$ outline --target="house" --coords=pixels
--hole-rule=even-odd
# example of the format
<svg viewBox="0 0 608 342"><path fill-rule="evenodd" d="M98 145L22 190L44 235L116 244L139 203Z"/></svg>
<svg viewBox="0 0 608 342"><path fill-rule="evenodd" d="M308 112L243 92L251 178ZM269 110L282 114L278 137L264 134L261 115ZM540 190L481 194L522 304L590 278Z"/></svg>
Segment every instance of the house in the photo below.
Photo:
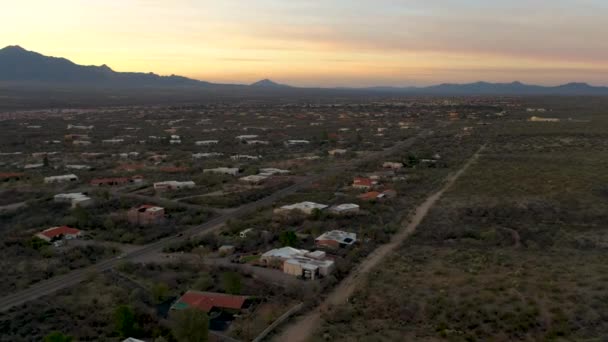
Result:
<svg viewBox="0 0 608 342"><path fill-rule="evenodd" d="M126 339L121 342L145 342L145 341L130 337Z"/></svg>
<svg viewBox="0 0 608 342"><path fill-rule="evenodd" d="M124 143L124 139L105 139L107 140L102 140L102 143L105 144L111 144L113 145L120 144Z"/></svg>
<svg viewBox="0 0 608 342"><path fill-rule="evenodd" d="M75 125L68 124L67 127L68 130L73 129L86 130L90 130L94 128L94 126L90 125L92 126Z"/></svg>
<svg viewBox="0 0 608 342"><path fill-rule="evenodd" d="M384 162L383 164L383 168L396 169L400 169L404 167L404 164L399 162Z"/></svg>
<svg viewBox="0 0 608 342"><path fill-rule="evenodd" d="M321 276L328 276L334 268L334 261L326 259L316 259L308 257L295 257L285 261L283 264L283 272L287 274L306 279L314 280Z"/></svg>
<svg viewBox="0 0 608 342"><path fill-rule="evenodd" d="M60 226L56 227L49 228L35 235L37 237L45 241L50 242L63 239L69 240L70 239L80 238L83 234L80 230L66 226Z"/></svg>
<svg viewBox="0 0 608 342"><path fill-rule="evenodd" d="M42 163L38 163L34 164L25 164L23 168L23 169L27 170L31 169L35 169L44 167L44 164Z"/></svg>
<svg viewBox="0 0 608 342"><path fill-rule="evenodd" d="M341 215L354 214L359 212L360 208L360 206L356 204L351 203L347 203L345 204L341 204L333 206L329 209L330 212L336 214Z"/></svg>
<svg viewBox="0 0 608 342"><path fill-rule="evenodd" d="M207 153L196 153L192 154L192 158L195 159L207 158L212 157L218 157L223 155L223 153L211 152Z"/></svg>
<svg viewBox="0 0 608 342"><path fill-rule="evenodd" d="M127 184L133 182L133 180L129 178L125 177L115 177L113 178L97 178L90 181L90 185L95 186L101 187L102 186L118 186Z"/></svg>
<svg viewBox="0 0 608 342"><path fill-rule="evenodd" d="M259 175L267 176L278 175L285 175L290 173L290 171L276 168L262 168L260 169L259 170Z"/></svg>
<svg viewBox="0 0 608 342"><path fill-rule="evenodd" d="M233 160L239 160L243 159L252 160L258 160L262 157L260 156L242 155L234 155L230 157Z"/></svg>
<svg viewBox="0 0 608 342"><path fill-rule="evenodd" d="M269 141L257 140L246 140L245 143L249 145L269 145Z"/></svg>
<svg viewBox="0 0 608 342"><path fill-rule="evenodd" d="M46 177L44 179L44 183L49 184L58 183L73 182L78 181L78 177L73 174L69 174L67 175L54 176Z"/></svg>
<svg viewBox="0 0 608 342"><path fill-rule="evenodd" d="M306 140L287 140L285 143L286 146L303 145L305 145L310 144L310 141Z"/></svg>
<svg viewBox="0 0 608 342"><path fill-rule="evenodd" d="M381 192L375 191L367 192L358 196L358 198L362 200L369 201L386 198L393 198L397 195L396 191L391 189L388 189Z"/></svg>
<svg viewBox="0 0 608 342"><path fill-rule="evenodd" d="M234 138L241 141L252 140L258 138L258 135L241 135Z"/></svg>
<svg viewBox="0 0 608 342"><path fill-rule="evenodd" d="M529 118L528 121L533 122L558 122L561 120L557 118L547 118L535 116L533 116Z"/></svg>
<svg viewBox="0 0 608 342"><path fill-rule="evenodd" d="M322 210L328 207L327 205L306 201L302 202L283 206L274 210L275 213L280 214L290 212L295 210L300 211L308 215L312 214L314 210Z"/></svg>
<svg viewBox="0 0 608 342"><path fill-rule="evenodd" d="M231 295L222 293L204 292L189 290L183 295L171 306L171 310L182 310L190 308L194 308L210 314L211 313L225 310L238 312L246 309L250 307L252 303L250 297L246 296Z"/></svg>
<svg viewBox="0 0 608 342"><path fill-rule="evenodd" d="M142 205L135 208L130 209L127 213L127 218L130 223L143 226L148 225L153 225L162 224L165 219L165 209L161 207L153 205Z"/></svg>
<svg viewBox="0 0 608 342"><path fill-rule="evenodd" d="M29 179L29 175L28 177L25 173L0 173L0 182L19 181L27 179Z"/></svg>
<svg viewBox="0 0 608 342"><path fill-rule="evenodd" d="M86 146L91 145L91 142L87 140L73 140L72 143L73 145L78 146Z"/></svg>
<svg viewBox="0 0 608 342"><path fill-rule="evenodd" d="M284 247L271 250L263 254L260 258L260 262L268 266L282 269L284 273L299 277L306 279L315 279L320 276L326 276L330 274L334 266L334 261L326 259L326 254L322 251L318 251L310 252L306 250L297 249L292 247Z"/></svg>
<svg viewBox="0 0 608 342"><path fill-rule="evenodd" d="M204 146L215 145L219 143L219 140L205 140L203 141L197 141L196 140L195 145L200 146Z"/></svg>
<svg viewBox="0 0 608 342"><path fill-rule="evenodd" d="M91 168L91 166L85 165L65 165L66 170L67 169L76 170L90 170Z"/></svg>
<svg viewBox="0 0 608 342"><path fill-rule="evenodd" d="M333 230L324 233L315 239L315 244L320 247L328 247L332 248L345 247L352 245L356 242L356 235L357 234L338 230Z"/></svg>
<svg viewBox="0 0 608 342"><path fill-rule="evenodd" d="M268 177L267 176L259 175L250 175L248 176L247 176L239 178L239 181L246 183L253 184L260 184L264 182Z"/></svg>
<svg viewBox="0 0 608 342"><path fill-rule="evenodd" d="M193 188L196 186L195 182L191 181L166 181L162 182L157 182L153 184L154 189L159 191L166 190L179 190L184 189Z"/></svg>
<svg viewBox="0 0 608 342"><path fill-rule="evenodd" d="M54 196L54 201L57 203L70 203L72 208L89 206L93 204L93 199L82 193L65 193L63 194L58 194Z"/></svg>
<svg viewBox="0 0 608 342"><path fill-rule="evenodd" d="M375 180L370 178L356 177L353 181L352 186L353 188L360 189L369 189L378 184L379 183Z"/></svg>
<svg viewBox="0 0 608 342"><path fill-rule="evenodd" d="M220 247L219 247L218 251L220 255L224 256L226 255L230 255L234 253L236 248L234 247L236 246L228 245L224 245Z"/></svg>
<svg viewBox="0 0 608 342"><path fill-rule="evenodd" d="M301 256L305 256L310 251L306 250L302 250L291 247L283 247L281 248L273 249L266 252L260 257L260 262L264 264L270 266L275 265L281 265L286 260Z"/></svg>
<svg viewBox="0 0 608 342"><path fill-rule="evenodd" d="M229 175L234 176L238 175L241 169L237 168L219 167L217 168L209 169L205 169L204 168L203 173L216 173Z"/></svg>
<svg viewBox="0 0 608 342"><path fill-rule="evenodd" d="M347 153L347 150L345 149L332 149L334 150L329 150L328 153L331 156L343 155Z"/></svg>

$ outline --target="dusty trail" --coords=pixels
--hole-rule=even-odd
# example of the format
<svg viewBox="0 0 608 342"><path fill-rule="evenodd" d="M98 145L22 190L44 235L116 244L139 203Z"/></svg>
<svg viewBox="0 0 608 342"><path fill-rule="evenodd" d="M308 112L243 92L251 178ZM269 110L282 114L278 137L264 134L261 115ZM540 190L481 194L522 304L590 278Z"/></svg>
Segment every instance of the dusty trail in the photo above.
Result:
<svg viewBox="0 0 608 342"><path fill-rule="evenodd" d="M479 157L485 146L482 146L467 162L464 166L455 173L447 177L446 182L440 190L430 195L422 204L417 207L414 215L404 228L392 237L391 241L381 246L374 251L345 278L329 295L322 304L297 320L287 327L274 338L275 341L303 342L309 340L321 322L321 313L330 306L345 303L355 290L362 282L365 275L383 259L398 248L406 239L414 233L417 227L435 204L441 197L466 171Z"/></svg>

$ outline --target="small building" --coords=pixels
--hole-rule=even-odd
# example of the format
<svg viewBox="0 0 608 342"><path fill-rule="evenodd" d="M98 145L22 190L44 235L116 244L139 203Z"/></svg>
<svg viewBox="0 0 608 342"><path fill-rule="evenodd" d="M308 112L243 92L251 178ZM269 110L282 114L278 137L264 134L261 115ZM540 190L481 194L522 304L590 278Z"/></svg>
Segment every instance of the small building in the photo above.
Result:
<svg viewBox="0 0 608 342"><path fill-rule="evenodd" d="M258 160L262 157L261 156L243 155L237 155L239 154L229 157L233 160L240 160L244 159L249 160Z"/></svg>
<svg viewBox="0 0 608 342"><path fill-rule="evenodd" d="M197 141L196 140L195 145L200 146L204 146L215 145L219 143L219 140L204 140L202 141Z"/></svg>
<svg viewBox="0 0 608 342"><path fill-rule="evenodd" d="M268 178L267 176L259 175L250 175L248 176L247 176L239 178L239 181L250 184L254 184L255 185L263 183Z"/></svg>
<svg viewBox="0 0 608 342"><path fill-rule="evenodd" d="M234 138L241 141L243 141L252 140L258 138L258 135L241 135Z"/></svg>
<svg viewBox="0 0 608 342"><path fill-rule="evenodd" d="M50 242L65 239L67 240L81 237L84 234L80 230L66 226L55 227L49 228L35 235L37 237L45 241Z"/></svg>
<svg viewBox="0 0 608 342"><path fill-rule="evenodd" d="M29 179L29 175L28 177L25 173L14 173L10 172L12 173L0 173L0 182L19 181Z"/></svg>
<svg viewBox="0 0 608 342"><path fill-rule="evenodd" d="M330 212L336 214L340 215L355 214L359 212L360 208L360 206L356 204L352 203L344 203L346 204L341 204L333 206L329 209Z"/></svg>
<svg viewBox="0 0 608 342"><path fill-rule="evenodd" d="M282 169L274 168L262 168L260 169L259 170L259 175L269 176L278 175L286 175L290 173L290 172L291 171Z"/></svg>
<svg viewBox="0 0 608 342"><path fill-rule="evenodd" d="M293 211L299 211L305 214L310 215L316 210L324 210L329 206L322 204L312 202L306 201L289 205L285 205L281 207L274 210L274 213L281 214Z"/></svg>
<svg viewBox="0 0 608 342"><path fill-rule="evenodd" d="M310 144L310 141L306 140L287 140L285 143L286 146L304 145L306 145Z"/></svg>
<svg viewBox="0 0 608 342"><path fill-rule="evenodd" d="M343 155L347 153L347 150L345 149L332 149L334 150L329 150L328 153L331 156Z"/></svg>
<svg viewBox="0 0 608 342"><path fill-rule="evenodd" d="M334 261L326 259L317 259L306 257L295 257L285 261L283 264L283 271L284 273L305 279L315 280L320 276L328 276L334 268Z"/></svg>
<svg viewBox="0 0 608 342"><path fill-rule="evenodd" d="M252 303L251 298L247 296L232 295L221 293L205 292L190 290L183 295L171 306L171 310L182 310L190 308L194 308L209 314L212 319L216 312L227 310L231 312L239 312L248 309Z"/></svg>
<svg viewBox="0 0 608 342"><path fill-rule="evenodd" d="M310 251L298 249L291 247L283 247L270 250L264 253L260 258L260 262L266 265L271 266L282 266L283 261L297 257L305 256Z"/></svg>
<svg viewBox="0 0 608 342"><path fill-rule="evenodd" d="M357 240L356 233L352 233L339 230L333 230L324 233L315 239L316 245L320 247L328 247L333 248L346 247L354 244Z"/></svg>
<svg viewBox="0 0 608 342"><path fill-rule="evenodd" d="M65 193L63 194L58 194L54 196L54 201L57 203L70 203L72 208L81 207L86 207L92 205L94 201L90 197L83 193Z"/></svg>
<svg viewBox="0 0 608 342"><path fill-rule="evenodd" d="M228 175L235 176L240 172L240 169L238 168L218 167L219 168L205 169L204 168L203 173L215 173Z"/></svg>
<svg viewBox="0 0 608 342"><path fill-rule="evenodd" d="M353 188L360 189L369 189L373 187L378 184L377 180L375 180L370 178L356 177L353 181L352 186Z"/></svg>
<svg viewBox="0 0 608 342"><path fill-rule="evenodd" d="M219 247L218 251L220 255L224 256L226 255L230 255L234 253L236 248L232 245L224 245L220 247Z"/></svg>
<svg viewBox="0 0 608 342"><path fill-rule="evenodd" d="M115 145L124 143L124 139L104 139L106 140L102 140L103 145L104 144L108 144Z"/></svg>
<svg viewBox="0 0 608 342"><path fill-rule="evenodd" d="M169 190L179 190L184 189L193 188L196 186L195 182L191 181L166 181L162 182L157 182L153 184L154 189L158 191Z"/></svg>
<svg viewBox="0 0 608 342"><path fill-rule="evenodd" d="M223 153L211 152L207 152L209 153L196 153L192 154L192 158L194 159L198 159L214 157L218 157L223 155Z"/></svg>
<svg viewBox="0 0 608 342"><path fill-rule="evenodd" d="M244 142L248 145L269 145L269 141L259 140L247 140Z"/></svg>
<svg viewBox="0 0 608 342"><path fill-rule="evenodd" d="M78 177L73 174L69 174L67 175L54 176L46 177L44 179L44 183L48 184L59 183L74 182L78 181Z"/></svg>
<svg viewBox="0 0 608 342"><path fill-rule="evenodd" d="M400 169L404 167L404 164L399 162L384 162L383 164L383 168L396 169Z"/></svg>
<svg viewBox="0 0 608 342"><path fill-rule="evenodd" d="M534 116L533 116L529 118L528 121L533 122L560 122L560 119L558 118L549 118Z"/></svg>
<svg viewBox="0 0 608 342"><path fill-rule="evenodd" d="M90 185L95 186L101 187L102 186L119 186L134 182L131 178L123 177L114 177L112 178L98 178L91 180Z"/></svg>
<svg viewBox="0 0 608 342"><path fill-rule="evenodd" d="M153 205L142 205L135 208L130 209L127 213L127 218L130 223L141 226L162 224L165 219L165 209L161 207Z"/></svg>

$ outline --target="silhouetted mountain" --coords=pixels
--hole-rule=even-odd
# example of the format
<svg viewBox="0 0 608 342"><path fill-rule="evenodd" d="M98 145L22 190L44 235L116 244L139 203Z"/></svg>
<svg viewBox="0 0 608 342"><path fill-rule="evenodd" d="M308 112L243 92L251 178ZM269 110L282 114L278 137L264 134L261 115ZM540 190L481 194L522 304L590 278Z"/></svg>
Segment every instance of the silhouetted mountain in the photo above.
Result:
<svg viewBox="0 0 608 342"><path fill-rule="evenodd" d="M264 79L250 85L250 86L255 87L275 88L290 88L290 86L282 84L280 84L268 79Z"/></svg>
<svg viewBox="0 0 608 342"><path fill-rule="evenodd" d="M368 88L369 90L374 91L397 93L437 95L537 95L608 95L608 87L597 87L591 86L585 83L570 83L563 85L551 87L524 84L520 82L502 83L477 82L466 84L451 84L447 83L428 87L378 87Z"/></svg>
<svg viewBox="0 0 608 342"><path fill-rule="evenodd" d="M64 58L49 57L24 49L19 46L9 46L0 50L0 81L31 81L55 83L90 83L121 86L187 86L208 85L208 83L173 75L169 76L160 76L153 73L146 73L116 72L107 66L86 66L78 65Z"/></svg>
<svg viewBox="0 0 608 342"><path fill-rule="evenodd" d="M114 72L108 65L97 66L88 66L78 65L64 58L48 57L32 51L28 51L18 46L9 46L0 50L0 82L9 83L35 83L38 88L51 85L74 85L81 87L80 92L89 89L83 85L103 86L110 89L127 87L134 88L148 88L152 87L167 88L189 87L196 91L205 90L208 94L253 95L271 96L288 94L294 96L305 94L342 94L379 93L413 95L561 95L608 95L608 87L597 87L582 83L572 83L551 87L524 84L520 82L500 83L479 82L467 84L451 84L447 83L428 87L382 87L360 88L300 88L281 84L265 79L249 85L237 85L215 84L174 75L162 76L152 73Z"/></svg>

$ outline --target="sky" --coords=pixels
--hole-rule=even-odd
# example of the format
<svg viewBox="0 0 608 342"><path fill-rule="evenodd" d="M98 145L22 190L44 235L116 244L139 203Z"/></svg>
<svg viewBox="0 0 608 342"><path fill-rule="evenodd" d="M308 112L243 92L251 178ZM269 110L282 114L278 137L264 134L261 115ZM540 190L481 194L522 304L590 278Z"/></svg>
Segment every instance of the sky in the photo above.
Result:
<svg viewBox="0 0 608 342"><path fill-rule="evenodd" d="M504 82L518 81L547 85L577 81L608 86L608 1L602 0L120 0L0 0L0 46L17 45L46 55L64 57L79 64L92 65L106 64L117 71L153 72L165 75L174 74L220 83L249 83L266 77L282 83L301 86L420 86L447 82L460 83L479 81Z"/></svg>

